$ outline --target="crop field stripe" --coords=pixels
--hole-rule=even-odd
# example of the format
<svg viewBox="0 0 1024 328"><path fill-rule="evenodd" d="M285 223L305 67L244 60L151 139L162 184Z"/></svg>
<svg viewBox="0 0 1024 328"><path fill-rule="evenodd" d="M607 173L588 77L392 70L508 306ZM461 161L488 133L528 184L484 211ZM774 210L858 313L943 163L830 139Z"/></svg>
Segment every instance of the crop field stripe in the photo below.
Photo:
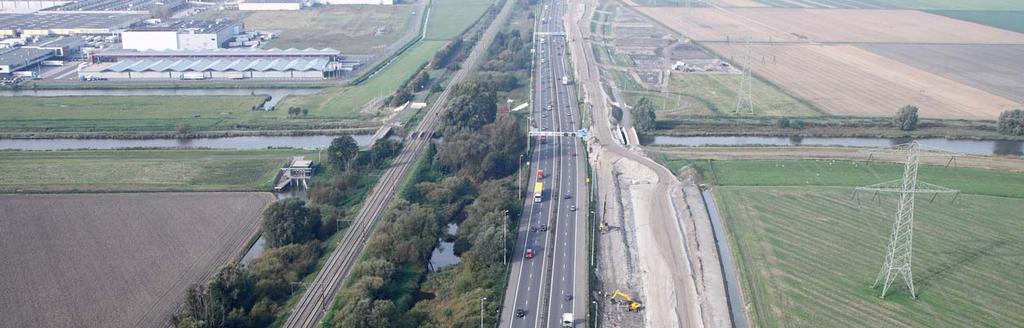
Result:
<svg viewBox="0 0 1024 328"><path fill-rule="evenodd" d="M865 268L873 271L880 264L883 255L887 224L886 208L872 208L867 220L859 218L858 210L850 203L838 202L841 198L816 196L801 192L796 188L759 188L738 187L721 189L722 201L727 204L736 201L735 193L743 192L743 203L750 203L751 195L760 195L752 206L741 206L743 215L749 215L756 220L749 224L739 224L755 230L752 236L736 238L742 240L755 237L763 239L758 249L773 255L762 257L762 261L776 264L771 266L780 269L785 273L769 273L777 278L766 281L781 282L780 286L787 286L807 284L808 278L827 276L840 268L802 268L777 263L812 263L820 261L822 256L852 259L843 262L853 268ZM843 302L845 293L837 294L826 287L801 288L787 299L822 302L825 309L847 309L849 313L828 314L834 323L851 322L863 322L864 319L879 315L878 311L865 304ZM784 224L768 224L762 215L751 213L763 213L766 209L760 207L771 202L771 193L780 193L784 196L788 195L783 203L795 205L771 213L772 217L785 219ZM858 287L866 290L874 274L852 275L840 273L840 278L861 280ZM835 254L847 249L873 249L874 256L846 256ZM821 220L813 213L846 214L827 221L829 226L816 226L812 223ZM956 233L972 229L969 223L948 225L943 231ZM843 235L872 237L868 239L849 238L829 240L814 237L817 233L827 236ZM805 245L827 245L825 255L806 251ZM912 322L895 318L876 323L882 325L908 325ZM801 322L799 313L795 316L776 314L781 316L778 322ZM824 189L824 195L848 195L849 191ZM739 250L737 254L745 263L751 262L751 256ZM785 304L781 309L802 309L798 304ZM999 281L998 276L985 275L984 281ZM955 325L970 323L957 320L949 323ZM951 293L957 297L971 296L963 293ZM996 263L1010 266L1005 268L1013 268L1012 262ZM958 234L939 236L945 238L955 238ZM919 272L919 280L927 277L924 272ZM735 213L730 211L730 218L736 219ZM929 265L920 264L919 270ZM893 205L890 200L883 205ZM798 207L803 210L793 210L792 207ZM759 283L764 284L764 280L758 279ZM757 287L763 293L763 286ZM924 228L930 224L921 224ZM992 288L989 292L998 292ZM780 207L770 207L774 210Z"/></svg>

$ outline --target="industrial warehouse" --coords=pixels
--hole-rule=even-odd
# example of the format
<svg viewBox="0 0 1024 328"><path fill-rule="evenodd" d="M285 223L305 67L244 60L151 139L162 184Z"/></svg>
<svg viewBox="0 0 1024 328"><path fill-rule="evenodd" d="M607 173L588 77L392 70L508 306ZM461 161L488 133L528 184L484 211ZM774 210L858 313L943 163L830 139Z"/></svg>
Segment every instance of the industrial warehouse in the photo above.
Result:
<svg viewBox="0 0 1024 328"><path fill-rule="evenodd" d="M285 50L275 49L264 50L254 49L220 49L201 51L156 51L140 52L120 50L96 53L91 57L95 63L81 68L78 73L81 80L136 79L164 79L187 80L222 79L318 79L333 78L356 67L356 64L342 59L339 51L332 49L289 49Z"/></svg>

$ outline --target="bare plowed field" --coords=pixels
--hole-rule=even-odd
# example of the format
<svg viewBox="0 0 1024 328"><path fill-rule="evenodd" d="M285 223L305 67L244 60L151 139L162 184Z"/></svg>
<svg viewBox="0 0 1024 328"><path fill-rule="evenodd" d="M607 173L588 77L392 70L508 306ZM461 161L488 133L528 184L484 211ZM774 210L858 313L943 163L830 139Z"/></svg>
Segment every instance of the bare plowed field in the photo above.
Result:
<svg viewBox="0 0 1024 328"><path fill-rule="evenodd" d="M167 325L170 315L190 285L204 281L219 267L239 253L250 236L256 231L261 209L274 198L270 193L142 193L124 194L0 195L0 278L0 327L161 327Z"/></svg>
<svg viewBox="0 0 1024 328"><path fill-rule="evenodd" d="M909 45L887 44L860 45L860 47L875 53L968 85L1019 102L1024 102L1024 45Z"/></svg>
<svg viewBox="0 0 1024 328"><path fill-rule="evenodd" d="M995 119L1002 111L1019 106L1015 102L870 52L850 45L750 45L752 59L751 66L754 72L776 83L833 114L857 116L891 116L898 108L913 103L921 109L921 116L931 118L958 119ZM746 52L745 47L735 44L715 43L706 45L726 58L737 59Z"/></svg>
<svg viewBox="0 0 1024 328"><path fill-rule="evenodd" d="M852 10L813 9L761 8L636 8L678 32L697 41L734 41L748 38L760 42L870 42L889 43L961 43L1024 44L1024 34L995 28L918 11L906 10Z"/></svg>

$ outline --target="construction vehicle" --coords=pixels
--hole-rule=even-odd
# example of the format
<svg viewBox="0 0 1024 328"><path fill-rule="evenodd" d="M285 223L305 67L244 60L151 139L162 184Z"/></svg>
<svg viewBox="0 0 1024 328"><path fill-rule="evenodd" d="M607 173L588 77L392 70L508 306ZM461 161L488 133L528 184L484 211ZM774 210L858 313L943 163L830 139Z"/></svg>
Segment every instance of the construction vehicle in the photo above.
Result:
<svg viewBox="0 0 1024 328"><path fill-rule="evenodd" d="M614 304L618 304L620 303L628 305L628 311L637 312L642 309L642 304L639 302L633 300L629 295L625 293L620 290L616 290L610 298L610 302ZM616 298L620 298L624 301L617 301Z"/></svg>

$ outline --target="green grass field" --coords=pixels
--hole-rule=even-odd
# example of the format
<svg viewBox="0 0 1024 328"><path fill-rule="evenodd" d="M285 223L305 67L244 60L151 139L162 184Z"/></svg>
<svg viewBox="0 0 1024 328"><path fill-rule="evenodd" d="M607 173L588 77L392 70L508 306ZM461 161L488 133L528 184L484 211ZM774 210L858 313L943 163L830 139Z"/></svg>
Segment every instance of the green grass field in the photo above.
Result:
<svg viewBox="0 0 1024 328"><path fill-rule="evenodd" d="M1024 174L975 169L922 167L919 179L965 191L959 203L951 203L949 195L930 203L922 197L916 206L914 269L918 300L911 299L899 280L885 300L879 298L880 289L869 289L881 267L895 204L894 197L887 196L877 203L864 196L859 207L851 197L851 187L900 177L899 164L866 164L838 161L794 161L722 161L701 164L702 174L716 178L715 196L728 229L741 274L741 282L750 320L759 327L1008 327L1024 323L1024 285L1019 283L1024 276L1024 218L1020 215L1024 210Z"/></svg>
<svg viewBox="0 0 1024 328"><path fill-rule="evenodd" d="M274 149L270 150L111 150L67 151L0 151L0 167L4 168L0 173L0 192L68 192L139 191L267 191L272 190L272 181L280 167L292 156L302 155L315 157L315 153L296 149Z"/></svg>
<svg viewBox="0 0 1024 328"><path fill-rule="evenodd" d="M331 118L354 119L374 115L370 113L361 113L360 109L366 104L375 98L386 97L392 93L434 55L441 48L448 42L444 41L421 41L398 57L391 64L360 85L328 88L318 94L306 96L288 96L276 107L285 108L296 106L309 109L312 116Z"/></svg>
<svg viewBox="0 0 1024 328"><path fill-rule="evenodd" d="M749 112L742 112L738 114L734 112L740 83L741 75L672 74L669 84L670 92L679 96L685 103L686 107L666 112L665 118L689 114L707 114L729 116L750 116ZM767 83L755 78L751 80L751 90L755 114L761 116L817 116L822 115L813 108Z"/></svg>
<svg viewBox="0 0 1024 328"><path fill-rule="evenodd" d="M360 112L365 105L374 99L388 96L395 91L451 39L469 27L484 11L491 2L490 0L473 0L466 4L456 4L451 0L434 1L427 27L427 40L421 41L396 58L391 64L360 85L329 88L315 95L305 96L291 96L284 99L277 107L285 108L296 106L309 109L312 115L323 117L351 119L365 118L374 114ZM470 20L468 15L474 15Z"/></svg>
<svg viewBox="0 0 1024 328"><path fill-rule="evenodd" d="M215 19L220 18L241 19L247 30L273 32L278 34L278 38L262 44L260 48L299 48L334 48L345 54L378 54L388 46L400 39L409 28L415 28L416 21L411 13L417 8L413 5L402 4L386 6L370 5L329 5L307 8L297 11L261 11L209 10L199 14L198 19Z"/></svg>
<svg viewBox="0 0 1024 328"><path fill-rule="evenodd" d="M419 23L412 19L415 6L411 5L379 6L368 5L364 6L323 6L297 11L273 11L253 12L243 20L248 29L264 31L279 31L279 37L265 44L261 48L319 48L330 47L341 51L345 54L380 54L386 47L399 40L408 28L412 28Z"/></svg>
<svg viewBox="0 0 1024 328"><path fill-rule="evenodd" d="M953 10L932 10L931 13L966 21L972 22L1013 31L1024 33L1024 11L975 11Z"/></svg>
<svg viewBox="0 0 1024 328"><path fill-rule="evenodd" d="M460 34L479 18L494 1L492 0L433 0L431 12L427 27L426 40L449 40Z"/></svg>
<svg viewBox="0 0 1024 328"><path fill-rule="evenodd" d="M250 110L253 106L261 102L262 96L201 96L191 97L169 96L116 96L112 97L90 96L77 97L6 97L0 104L0 131L77 131L174 130L178 123L186 123L198 130L225 128L237 124L269 119L277 120L285 117L286 113L282 111L270 112Z"/></svg>

